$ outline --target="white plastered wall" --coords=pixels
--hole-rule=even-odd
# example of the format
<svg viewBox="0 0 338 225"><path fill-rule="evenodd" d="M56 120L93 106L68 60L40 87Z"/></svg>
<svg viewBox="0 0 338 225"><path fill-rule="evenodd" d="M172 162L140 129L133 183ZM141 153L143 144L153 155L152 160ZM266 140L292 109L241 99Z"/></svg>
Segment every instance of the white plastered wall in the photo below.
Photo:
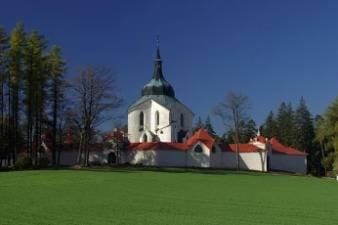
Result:
<svg viewBox="0 0 338 225"><path fill-rule="evenodd" d="M187 151L187 166L190 167L210 167L210 150L205 144L201 142L198 142ZM194 151L197 145L200 145L203 151L203 152L200 153Z"/></svg>
<svg viewBox="0 0 338 225"><path fill-rule="evenodd" d="M270 155L270 166L271 170L275 170L291 172L303 174L306 174L307 170L307 161L306 156L289 155L279 154L274 153Z"/></svg>
<svg viewBox="0 0 338 225"><path fill-rule="evenodd" d="M267 156L266 152L251 152L247 153L240 153L239 156L239 163L240 169L249 170L263 171L267 171ZM235 152L223 152L222 163L222 167L232 169L236 169L237 167L237 156Z"/></svg>

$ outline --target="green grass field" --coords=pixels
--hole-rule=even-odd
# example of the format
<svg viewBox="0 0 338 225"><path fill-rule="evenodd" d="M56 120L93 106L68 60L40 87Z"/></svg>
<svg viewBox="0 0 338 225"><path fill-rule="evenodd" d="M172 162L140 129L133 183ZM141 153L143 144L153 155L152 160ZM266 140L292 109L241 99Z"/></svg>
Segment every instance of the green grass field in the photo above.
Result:
<svg viewBox="0 0 338 225"><path fill-rule="evenodd" d="M202 224L239 224L251 225L262 224L323 225L338 224L338 182L333 180L284 175L277 175L243 172L218 172L214 174L178 171L159 172L131 170L94 171L74 170L4 172L0 172L0 225L47 225L51 224L56 225L76 224L81 225L130 224L157 224L189 224L193 225Z"/></svg>

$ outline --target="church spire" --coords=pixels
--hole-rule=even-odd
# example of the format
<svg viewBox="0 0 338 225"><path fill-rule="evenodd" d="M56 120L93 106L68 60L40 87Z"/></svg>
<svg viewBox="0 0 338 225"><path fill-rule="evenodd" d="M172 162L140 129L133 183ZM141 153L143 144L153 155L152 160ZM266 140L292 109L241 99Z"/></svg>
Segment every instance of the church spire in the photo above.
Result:
<svg viewBox="0 0 338 225"><path fill-rule="evenodd" d="M162 69L162 62L160 54L160 49L159 45L160 45L159 37L157 34L156 43L156 54L154 62L154 66L153 79L159 80L160 79L164 79Z"/></svg>

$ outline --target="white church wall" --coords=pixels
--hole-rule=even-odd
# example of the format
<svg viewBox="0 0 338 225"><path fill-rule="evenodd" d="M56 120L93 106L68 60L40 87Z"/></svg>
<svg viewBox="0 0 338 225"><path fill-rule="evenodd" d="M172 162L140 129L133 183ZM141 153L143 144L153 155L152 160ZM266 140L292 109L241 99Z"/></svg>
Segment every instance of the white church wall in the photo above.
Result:
<svg viewBox="0 0 338 225"><path fill-rule="evenodd" d="M270 154L269 159L270 157L270 168L271 170L275 170L291 172L295 173L306 174L307 172L307 161L306 156L289 155L279 154Z"/></svg>
<svg viewBox="0 0 338 225"><path fill-rule="evenodd" d="M194 146L187 151L187 166L190 167L210 167L210 151L208 147L203 143L201 142L197 142ZM202 149L202 152L196 152L195 150L198 145L200 145Z"/></svg>
<svg viewBox="0 0 338 225"><path fill-rule="evenodd" d="M137 108L132 111L128 113L128 136L129 140L131 143L140 142L141 136L144 130L149 130L151 111L151 101L147 101L142 104L140 104ZM143 131L140 131L140 113L143 112L144 114L144 124ZM148 136L148 140L152 139Z"/></svg>
<svg viewBox="0 0 338 225"><path fill-rule="evenodd" d="M193 114L187 107L180 103L176 103L172 109L171 114L172 120L176 121L176 122L173 126L172 130L173 134L173 141L177 141L177 134L181 129L185 131L190 131L192 130L192 126ZM184 121L183 126L181 126L181 114L183 115Z"/></svg>
<svg viewBox="0 0 338 225"><path fill-rule="evenodd" d="M172 126L168 126L170 123L170 111L166 108L156 102L152 100L150 112L151 112L151 116L150 123L151 121L150 127L152 132L157 135L161 142L172 142L171 127ZM156 114L157 110L159 113L159 125L156 124ZM157 132L155 130L159 129Z"/></svg>

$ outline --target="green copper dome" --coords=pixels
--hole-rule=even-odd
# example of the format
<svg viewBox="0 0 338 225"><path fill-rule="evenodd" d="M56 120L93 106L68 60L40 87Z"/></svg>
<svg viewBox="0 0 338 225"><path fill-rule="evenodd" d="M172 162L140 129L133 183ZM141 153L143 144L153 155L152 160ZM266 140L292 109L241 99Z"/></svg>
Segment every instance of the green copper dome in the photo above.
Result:
<svg viewBox="0 0 338 225"><path fill-rule="evenodd" d="M173 88L165 79L162 72L162 60L161 60L159 48L157 46L156 57L154 61L154 69L153 76L149 83L144 86L141 93L142 96L157 95L163 95L175 98L175 93Z"/></svg>

